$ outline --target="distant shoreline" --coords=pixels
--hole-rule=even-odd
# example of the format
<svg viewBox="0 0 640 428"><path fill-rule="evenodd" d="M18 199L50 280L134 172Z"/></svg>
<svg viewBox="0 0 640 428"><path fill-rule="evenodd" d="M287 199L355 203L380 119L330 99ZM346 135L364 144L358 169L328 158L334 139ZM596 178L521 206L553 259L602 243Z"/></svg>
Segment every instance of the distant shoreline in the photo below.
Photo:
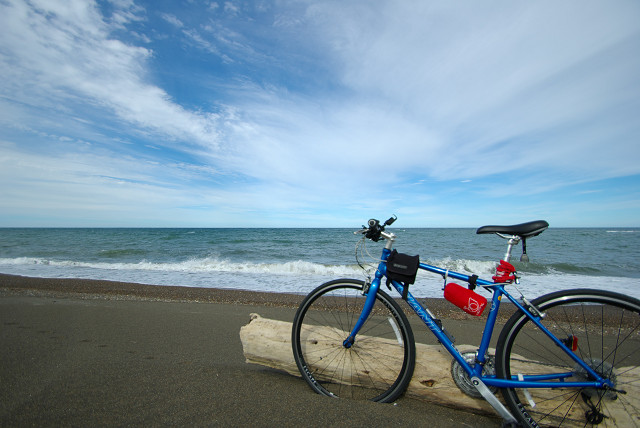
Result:
<svg viewBox="0 0 640 428"><path fill-rule="evenodd" d="M5 274L0 273L0 291L36 296L55 297L70 297L86 299L155 301L180 302L217 303L244 305L256 305L297 309L306 295L298 294L274 293L234 289L210 288L179 286L153 285L103 280L68 278L44 278ZM442 298L418 298L438 317L453 319L478 319L467 314ZM502 309L500 316L505 319L512 310L507 303ZM411 310L403 304L405 313L409 314ZM487 310L482 318L488 314Z"/></svg>
<svg viewBox="0 0 640 428"><path fill-rule="evenodd" d="M243 304L253 304L288 307L297 307L304 297L303 295L261 292L245 290L178 286L153 285L105 280L68 278L44 278L5 274L0 274L0 289L15 290L37 295L77 295L93 298L128 300L174 301Z"/></svg>

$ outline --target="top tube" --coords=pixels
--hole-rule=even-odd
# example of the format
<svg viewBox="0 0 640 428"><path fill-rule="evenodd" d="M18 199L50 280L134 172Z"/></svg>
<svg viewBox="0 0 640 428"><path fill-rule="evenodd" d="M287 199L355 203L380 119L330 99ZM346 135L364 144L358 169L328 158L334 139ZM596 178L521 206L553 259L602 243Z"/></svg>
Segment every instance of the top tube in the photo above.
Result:
<svg viewBox="0 0 640 428"><path fill-rule="evenodd" d="M466 282L470 282L471 276L430 265L424 263L420 263L419 266L420 269L439 274L445 277L461 280ZM482 286L488 286L495 285L494 282L481 279L477 277L476 284Z"/></svg>

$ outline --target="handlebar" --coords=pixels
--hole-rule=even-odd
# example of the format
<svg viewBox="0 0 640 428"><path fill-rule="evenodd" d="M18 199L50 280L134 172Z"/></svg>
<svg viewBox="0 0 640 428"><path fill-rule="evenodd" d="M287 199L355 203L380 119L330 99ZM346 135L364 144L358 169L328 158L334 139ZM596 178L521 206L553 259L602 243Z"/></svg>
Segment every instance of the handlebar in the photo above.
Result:
<svg viewBox="0 0 640 428"><path fill-rule="evenodd" d="M368 227L362 225L362 229L354 233L359 233L364 234L367 239L371 239L373 242L378 242L382 236L386 239L393 239L393 235L391 234L384 233L385 227L391 225L397 220L397 216L394 215L388 219L381 225L378 219L370 219L368 222Z"/></svg>

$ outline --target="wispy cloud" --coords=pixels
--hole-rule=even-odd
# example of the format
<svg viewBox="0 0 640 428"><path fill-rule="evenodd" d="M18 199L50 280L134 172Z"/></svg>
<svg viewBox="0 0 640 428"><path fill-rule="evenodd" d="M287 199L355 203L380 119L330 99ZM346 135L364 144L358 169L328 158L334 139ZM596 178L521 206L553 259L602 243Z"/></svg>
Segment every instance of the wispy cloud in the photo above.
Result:
<svg viewBox="0 0 640 428"><path fill-rule="evenodd" d="M109 202L107 211L133 206L139 222L161 211L197 222L214 212L217 218L251 222L271 211L273 217L295 211L311 223L333 205L342 218L366 209L427 213L447 219L447 197L453 194L500 216L496 201L520 197L556 199L563 194L580 194L594 181L639 175L640 57L636 53L640 44L639 4L633 2L495 3L493 7L472 2L455 3L316 2L250 6L227 1L186 8L123 0L95 3L82 0L35 2L6 1L0 4L0 91L1 157L4 185L3 210L17 213L39 200L52 204L56 190L70 210L93 211L90 194Z"/></svg>
<svg viewBox="0 0 640 428"><path fill-rule="evenodd" d="M185 25L174 15L169 13L162 13L161 16L165 21L177 28L181 28Z"/></svg>
<svg viewBox="0 0 640 428"><path fill-rule="evenodd" d="M638 110L638 88L632 83L640 72L640 59L637 55L623 59L622 52L630 53L631 46L639 46L640 35L636 17L637 4L620 2L613 8L602 8L596 3L581 4L579 11L574 3L553 4L544 2L532 4L501 3L500 14L485 4L408 4L395 5L374 14L366 13L369 9L361 4L345 11L325 7L322 22L332 27L330 45L342 59L345 83L368 98L374 97L442 138L441 144L429 149L439 162L428 171L441 179L469 169L469 165L487 165L469 173L485 175L497 167L503 171L561 165L563 170L607 176L629 173L640 150L633 142L639 130L626 116L626 112ZM604 130L618 134L614 141L599 133Z"/></svg>
<svg viewBox="0 0 640 428"><path fill-rule="evenodd" d="M110 109L120 120L145 132L152 132L169 141L177 139L214 148L218 140L216 129L217 114L188 111L173 102L165 91L149 82L148 62L152 52L143 47L130 45L111 37L111 28L95 5L82 1L64 2L48 2L39 9L20 2L2 5L1 25L4 29L4 63L8 66L3 73L7 83L4 90L5 108L11 108L5 103L27 104L37 108L54 108L58 105L83 104ZM118 23L125 24L122 13Z"/></svg>

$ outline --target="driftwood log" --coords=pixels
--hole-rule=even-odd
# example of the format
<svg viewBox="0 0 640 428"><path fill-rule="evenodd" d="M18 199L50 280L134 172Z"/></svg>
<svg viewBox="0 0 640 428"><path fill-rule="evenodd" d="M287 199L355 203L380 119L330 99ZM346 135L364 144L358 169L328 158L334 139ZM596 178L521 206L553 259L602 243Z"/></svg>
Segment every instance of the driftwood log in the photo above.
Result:
<svg viewBox="0 0 640 428"><path fill-rule="evenodd" d="M452 407L484 412L493 413L491 406L483 400L473 398L465 394L456 386L451 377L451 356L438 345L416 344L416 365L413 377L405 395L426 401ZM263 318L256 314L252 314L250 323L241 328L240 333L245 358L248 363L263 365L285 371L295 376L301 376L294 360L290 340L292 323Z"/></svg>
<svg viewBox="0 0 640 428"><path fill-rule="evenodd" d="M451 376L451 356L439 345L416 344L416 364L413 377L407 390L406 395L417 399L446 406L477 412L496 413L486 401L468 396L457 387ZM301 376L293 358L290 339L292 323L263 318L256 314L251 314L251 322L240 329L240 336L246 361L253 364L258 364L285 371L294 376ZM631 415L619 399L607 403L608 415L619 422L627 420L631 423L640 415ZM636 381L640 379L640 374L637 368L632 369L622 369L624 379L618 378L627 388L627 394L640 394ZM544 412L546 408L552 409L559 404L544 396L549 391L531 389L530 392L537 404L536 410ZM576 416L576 420L584 422L584 413L579 406L574 406L568 417ZM534 374L536 370L529 364L519 367L515 363L513 369L519 372ZM471 346L462 345L457 348L463 352L467 349L472 350ZM550 366L542 366L546 372ZM500 394L495 394L500 398Z"/></svg>

